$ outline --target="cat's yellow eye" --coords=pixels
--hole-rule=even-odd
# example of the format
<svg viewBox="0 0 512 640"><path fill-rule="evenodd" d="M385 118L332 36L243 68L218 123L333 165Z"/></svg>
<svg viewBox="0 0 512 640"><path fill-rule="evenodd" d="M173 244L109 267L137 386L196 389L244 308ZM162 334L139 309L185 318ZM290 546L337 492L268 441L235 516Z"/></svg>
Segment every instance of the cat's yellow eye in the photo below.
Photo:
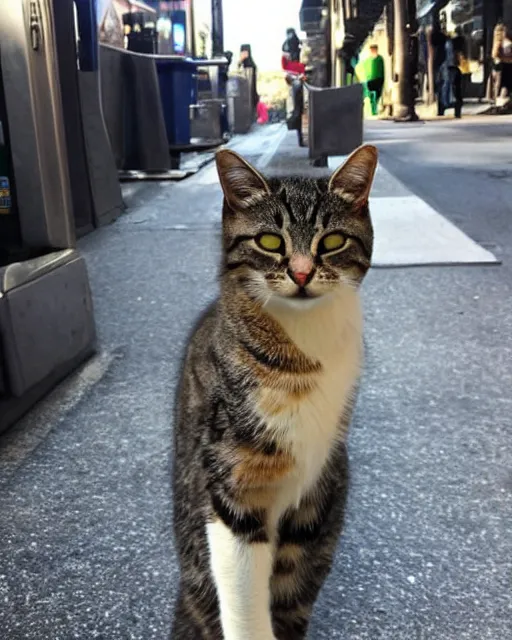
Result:
<svg viewBox="0 0 512 640"><path fill-rule="evenodd" d="M341 234L337 233L333 233L326 236L322 239L321 245L321 249L325 252L331 252L339 249L343 247L346 242L346 238Z"/></svg>
<svg viewBox="0 0 512 640"><path fill-rule="evenodd" d="M263 234L257 238L258 244L264 249L268 251L277 251L281 248L283 241L281 237L277 235L271 234Z"/></svg>

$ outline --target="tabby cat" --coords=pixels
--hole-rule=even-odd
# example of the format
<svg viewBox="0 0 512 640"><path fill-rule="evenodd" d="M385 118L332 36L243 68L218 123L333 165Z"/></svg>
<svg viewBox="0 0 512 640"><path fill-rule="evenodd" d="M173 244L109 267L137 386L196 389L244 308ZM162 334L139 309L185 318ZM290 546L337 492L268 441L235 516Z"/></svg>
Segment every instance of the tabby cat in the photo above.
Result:
<svg viewBox="0 0 512 640"><path fill-rule="evenodd" d="M292 640L305 638L314 602L329 571L342 525L348 470L345 441L361 364L362 348L362 321L358 288L371 263L373 238L368 199L377 161L377 150L371 146L359 147L329 180L300 178L266 179L235 152L221 149L215 158L223 191L223 254L220 297L202 318L189 343L177 400L174 478L174 524L181 573L172 640Z"/></svg>

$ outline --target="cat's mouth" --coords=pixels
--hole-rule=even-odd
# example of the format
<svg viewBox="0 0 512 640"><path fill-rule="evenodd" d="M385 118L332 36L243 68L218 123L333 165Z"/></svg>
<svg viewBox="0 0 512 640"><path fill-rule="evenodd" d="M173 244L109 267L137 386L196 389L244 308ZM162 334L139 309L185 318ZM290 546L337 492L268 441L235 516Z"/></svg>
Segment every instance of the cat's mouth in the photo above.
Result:
<svg viewBox="0 0 512 640"><path fill-rule="evenodd" d="M310 291L305 287L298 287L295 293L291 296L290 297L294 299L309 299L316 298L319 296Z"/></svg>

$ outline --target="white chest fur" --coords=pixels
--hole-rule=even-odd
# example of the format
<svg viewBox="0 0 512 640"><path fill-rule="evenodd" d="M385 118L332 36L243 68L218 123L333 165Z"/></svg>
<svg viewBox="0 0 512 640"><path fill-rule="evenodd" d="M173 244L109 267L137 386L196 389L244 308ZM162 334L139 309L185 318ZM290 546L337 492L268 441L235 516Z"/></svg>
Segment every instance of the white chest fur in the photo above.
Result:
<svg viewBox="0 0 512 640"><path fill-rule="evenodd" d="M345 436L341 422L341 417L349 401L360 372L362 352L362 316L358 292L345 287L329 300L321 301L304 310L283 305L270 305L268 310L280 323L297 346L308 356L322 365L314 390L302 399L276 415L262 415L268 428L279 442L292 453L296 462L296 472L278 489L279 497L275 515L277 520L288 507L299 502L302 495L316 483L334 442Z"/></svg>

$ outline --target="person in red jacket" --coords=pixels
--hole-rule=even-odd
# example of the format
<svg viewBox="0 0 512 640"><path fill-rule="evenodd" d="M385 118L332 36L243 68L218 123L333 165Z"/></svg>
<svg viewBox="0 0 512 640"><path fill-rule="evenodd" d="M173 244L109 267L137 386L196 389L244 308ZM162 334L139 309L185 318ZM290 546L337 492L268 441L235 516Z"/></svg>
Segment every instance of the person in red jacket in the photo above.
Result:
<svg viewBox="0 0 512 640"><path fill-rule="evenodd" d="M293 73L299 75L305 75L306 65L298 61L292 60L289 53L283 52L281 62L283 70L289 73Z"/></svg>
<svg viewBox="0 0 512 640"><path fill-rule="evenodd" d="M267 124L269 119L268 109L264 102L260 99L256 107L257 113L257 124Z"/></svg>
<svg viewBox="0 0 512 640"><path fill-rule="evenodd" d="M301 44L294 28L288 28L286 34L286 39L282 47L282 56L281 61L282 67L286 72L300 75L304 75L306 66L300 62Z"/></svg>

